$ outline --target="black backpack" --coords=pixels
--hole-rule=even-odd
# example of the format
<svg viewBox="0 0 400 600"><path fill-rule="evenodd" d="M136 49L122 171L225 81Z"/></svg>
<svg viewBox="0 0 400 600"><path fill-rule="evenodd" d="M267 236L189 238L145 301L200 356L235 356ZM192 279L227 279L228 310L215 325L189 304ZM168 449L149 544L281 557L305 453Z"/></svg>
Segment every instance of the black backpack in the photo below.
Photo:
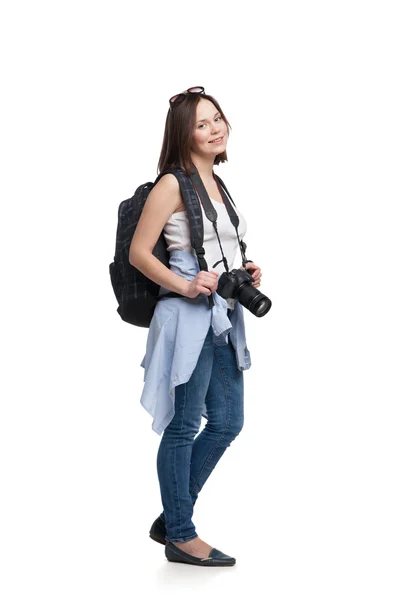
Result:
<svg viewBox="0 0 400 600"><path fill-rule="evenodd" d="M109 266L109 272L113 289L118 303L117 312L125 322L142 327L149 327L157 302L163 298L174 297L185 297L178 293L172 292L159 296L160 286L144 275L129 262L129 255L130 245L138 222L146 200L151 190L165 173L171 173L175 175L179 183L181 194L188 216L192 246L195 250L199 264L200 270L208 270L203 243L204 234L202 214L198 197L193 183L195 183L208 218L212 221L216 230L217 213L211 202L198 174L197 170L194 166L189 178L182 169L168 169L159 174L154 183L148 182L139 186L132 197L121 202L118 209L118 219L114 260ZM162 232L153 250L153 255L161 261L165 266L169 267L169 255L163 233ZM233 225L237 228L239 221L227 197L228 192L225 185L216 174L215 177ZM247 245L243 241L239 241L243 254ZM208 297L210 307L214 305L212 295Z"/></svg>

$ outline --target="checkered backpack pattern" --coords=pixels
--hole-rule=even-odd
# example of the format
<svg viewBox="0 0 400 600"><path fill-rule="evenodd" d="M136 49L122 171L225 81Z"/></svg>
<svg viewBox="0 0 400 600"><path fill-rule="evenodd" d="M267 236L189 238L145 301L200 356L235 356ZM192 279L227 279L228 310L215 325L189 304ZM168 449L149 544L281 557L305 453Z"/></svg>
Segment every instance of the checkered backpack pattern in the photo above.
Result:
<svg viewBox="0 0 400 600"><path fill-rule="evenodd" d="M200 269L207 270L207 264L204 258L203 238L204 234L202 216L199 201L190 178L180 169L169 169L160 174L154 183L148 182L139 186L131 198L121 202L118 209L118 219L114 260L109 266L109 271L111 282L118 304L117 312L125 322L142 327L149 327L157 302L161 299L167 297L183 297L179 293L172 292L158 297L160 286L144 275L129 262L129 253L131 241L147 198L151 190L165 173L173 173L178 180L182 197L188 214L192 245L195 249L199 261ZM153 254L169 269L169 255L166 242L162 232L153 250Z"/></svg>

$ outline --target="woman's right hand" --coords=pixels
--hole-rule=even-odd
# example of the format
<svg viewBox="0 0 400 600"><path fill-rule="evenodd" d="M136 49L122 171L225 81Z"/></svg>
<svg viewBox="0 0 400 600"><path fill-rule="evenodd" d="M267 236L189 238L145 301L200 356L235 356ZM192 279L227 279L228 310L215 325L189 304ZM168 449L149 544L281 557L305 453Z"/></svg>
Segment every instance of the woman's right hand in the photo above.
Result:
<svg viewBox="0 0 400 600"><path fill-rule="evenodd" d="M192 281L188 282L188 286L185 295L189 298L196 298L200 294L206 294L208 297L211 293L216 291L218 286L218 278L219 274L214 271L207 271L201 270Z"/></svg>

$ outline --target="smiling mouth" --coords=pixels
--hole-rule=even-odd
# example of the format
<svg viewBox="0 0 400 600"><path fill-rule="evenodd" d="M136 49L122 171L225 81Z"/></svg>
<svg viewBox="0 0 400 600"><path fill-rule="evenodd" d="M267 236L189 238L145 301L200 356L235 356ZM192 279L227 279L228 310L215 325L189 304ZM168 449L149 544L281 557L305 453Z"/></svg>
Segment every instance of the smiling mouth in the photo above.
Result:
<svg viewBox="0 0 400 600"><path fill-rule="evenodd" d="M218 138L217 139L210 142L208 143L219 143L223 141L224 136L222 136Z"/></svg>

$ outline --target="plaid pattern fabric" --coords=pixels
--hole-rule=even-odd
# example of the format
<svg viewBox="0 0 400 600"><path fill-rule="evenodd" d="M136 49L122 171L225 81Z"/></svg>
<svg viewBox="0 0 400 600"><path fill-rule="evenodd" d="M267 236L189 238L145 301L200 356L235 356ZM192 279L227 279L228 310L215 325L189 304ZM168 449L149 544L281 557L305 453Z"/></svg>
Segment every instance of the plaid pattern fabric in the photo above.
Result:
<svg viewBox="0 0 400 600"><path fill-rule="evenodd" d="M180 185L181 192L185 205L189 222L191 239L191 244L193 248L198 248L202 246L204 237L203 219L199 200L189 176L188 178L181 170L177 170L175 174Z"/></svg>
<svg viewBox="0 0 400 600"><path fill-rule="evenodd" d="M139 186L132 197L120 203L118 210L118 219L114 260L109 266L109 272L113 289L119 305L117 311L122 319L131 324L143 327L149 327L158 298L160 286L151 280L129 263L129 249L138 222L147 198L155 183L148 182ZM189 178L180 169L165 171L173 173L177 177L189 219L192 247L197 248L202 247L204 233L202 216L199 201ZM162 232L153 250L153 254L169 269L169 254L164 236ZM172 293L170 295L180 296Z"/></svg>

